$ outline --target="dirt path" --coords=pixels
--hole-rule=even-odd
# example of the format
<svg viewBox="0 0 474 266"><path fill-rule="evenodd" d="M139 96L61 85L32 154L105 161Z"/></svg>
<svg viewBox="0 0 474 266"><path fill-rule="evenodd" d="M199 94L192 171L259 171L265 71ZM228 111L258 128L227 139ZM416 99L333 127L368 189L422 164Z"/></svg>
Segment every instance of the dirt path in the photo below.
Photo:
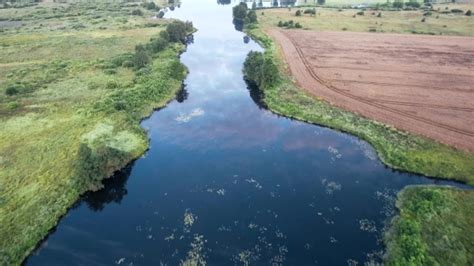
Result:
<svg viewBox="0 0 474 266"><path fill-rule="evenodd" d="M340 32L316 32L312 31L271 29L267 31L280 44L284 56L299 85L311 93L322 97L337 106L414 133L426 136L456 147L474 151L474 38L388 34Z"/></svg>

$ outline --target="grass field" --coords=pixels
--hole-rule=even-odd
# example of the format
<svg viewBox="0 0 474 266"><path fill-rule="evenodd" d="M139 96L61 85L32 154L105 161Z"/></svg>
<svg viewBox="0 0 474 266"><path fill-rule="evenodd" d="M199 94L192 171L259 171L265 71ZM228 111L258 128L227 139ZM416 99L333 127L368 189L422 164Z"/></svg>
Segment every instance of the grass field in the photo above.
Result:
<svg viewBox="0 0 474 266"><path fill-rule="evenodd" d="M442 35L474 36L474 16L467 16L462 13L452 13L448 10L454 9L461 9L464 13L468 10L474 11L474 5L435 5L433 11L429 11L430 15L423 15L429 12L421 10L405 11L399 11L369 10L363 11L363 15L356 15L362 10L356 9L321 8L316 7L317 16L312 16L308 14L302 14L300 17L295 15L297 10L303 11L308 8L294 8L266 9L261 12L257 12L260 25L264 28L269 27L276 27L279 21L288 21L292 20L301 24L304 29L320 31L336 31L381 32ZM447 14L441 12L448 11Z"/></svg>
<svg viewBox="0 0 474 266"><path fill-rule="evenodd" d="M387 265L471 265L474 260L474 243L473 239L474 233L474 192L445 187L427 186L412 186L404 189L398 194L397 206L400 212L392 221L390 230L385 234L385 241L387 248L385 261Z"/></svg>
<svg viewBox="0 0 474 266"><path fill-rule="evenodd" d="M18 265L56 223L81 194L88 190L101 189L101 180L143 154L149 145L145 131L138 125L140 120L151 113L153 109L164 106L179 91L186 72L185 67L179 62L178 55L185 47L179 43L170 43L146 61L146 65L138 70L136 62L139 52L135 50L136 45L150 43L150 38L157 37L169 22L165 20L151 19L153 12L131 4L56 4L47 3L29 7L0 10L0 125L0 249L0 265Z"/></svg>

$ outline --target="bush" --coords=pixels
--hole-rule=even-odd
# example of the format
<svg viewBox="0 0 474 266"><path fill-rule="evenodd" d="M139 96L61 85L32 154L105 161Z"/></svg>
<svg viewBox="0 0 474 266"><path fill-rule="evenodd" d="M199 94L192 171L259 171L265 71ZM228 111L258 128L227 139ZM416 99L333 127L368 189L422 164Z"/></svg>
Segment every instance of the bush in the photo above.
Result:
<svg viewBox="0 0 474 266"><path fill-rule="evenodd" d="M192 23L190 22L173 21L173 22L167 25L166 31L168 35L168 38L165 37L165 41L166 39L172 42L185 42L186 38L186 37L193 29Z"/></svg>
<svg viewBox="0 0 474 266"><path fill-rule="evenodd" d="M460 9L451 9L451 12L454 13L464 13L464 11Z"/></svg>
<svg viewBox="0 0 474 266"><path fill-rule="evenodd" d="M294 27L297 28L302 28L302 25L298 22L296 23L295 23Z"/></svg>
<svg viewBox="0 0 474 266"><path fill-rule="evenodd" d="M6 95L11 96L18 94L21 91L15 86L11 86L7 88L5 92Z"/></svg>
<svg viewBox="0 0 474 266"><path fill-rule="evenodd" d="M278 27L283 27L283 22L280 20L278 23Z"/></svg>
<svg viewBox="0 0 474 266"><path fill-rule="evenodd" d="M472 11L470 10L469 10L464 14L467 16L471 16L472 15Z"/></svg>
<svg viewBox="0 0 474 266"><path fill-rule="evenodd" d="M133 63L135 67L135 68L140 69L147 65L151 60L151 57L148 51L141 45L140 45L136 47L136 51L134 56L133 59Z"/></svg>
<svg viewBox="0 0 474 266"><path fill-rule="evenodd" d="M279 74L277 67L269 56L264 54L260 52L251 51L247 56L244 64L244 68L243 72L246 80L253 83L261 89L271 87L275 85L278 81Z"/></svg>
<svg viewBox="0 0 474 266"><path fill-rule="evenodd" d="M156 4L152 1L149 2L145 4L146 9L151 10L153 10L157 8Z"/></svg>
<svg viewBox="0 0 474 266"><path fill-rule="evenodd" d="M310 9L306 9L304 10L304 14L316 15L316 9L314 8Z"/></svg>
<svg viewBox="0 0 474 266"><path fill-rule="evenodd" d="M426 20L426 18L422 18L421 22L425 22Z"/></svg>
<svg viewBox="0 0 474 266"><path fill-rule="evenodd" d="M243 21L246 18L247 14L247 8L248 10L246 3L241 2L240 4L234 7L233 8L233 18L237 20Z"/></svg>
<svg viewBox="0 0 474 266"><path fill-rule="evenodd" d="M150 44L151 49L153 53L155 53L159 52L163 50L167 47L168 43L168 40L160 37L159 38L153 39Z"/></svg>
<svg viewBox="0 0 474 266"><path fill-rule="evenodd" d="M246 23L257 23L257 16L255 11L253 10L252 10L248 12L246 21L248 22Z"/></svg>
<svg viewBox="0 0 474 266"><path fill-rule="evenodd" d="M302 12L299 10L297 10L295 14L295 16L301 16Z"/></svg>
<svg viewBox="0 0 474 266"><path fill-rule="evenodd" d="M399 1L396 1L392 3L393 8L403 8L404 3Z"/></svg>
<svg viewBox="0 0 474 266"><path fill-rule="evenodd" d="M364 15L364 11L360 11L356 13L356 15L363 16Z"/></svg>
<svg viewBox="0 0 474 266"><path fill-rule="evenodd" d="M382 17L382 13L380 11L377 16L377 17L381 18L379 17Z"/></svg>
<svg viewBox="0 0 474 266"><path fill-rule="evenodd" d="M411 2L407 2L405 5L409 7L418 8L422 5L418 2L414 1L409 1Z"/></svg>
<svg viewBox="0 0 474 266"><path fill-rule="evenodd" d="M135 16L143 16L143 13L141 9L136 9L132 11L131 14Z"/></svg>
<svg viewBox="0 0 474 266"><path fill-rule="evenodd" d="M135 67L134 66L134 62L130 60L126 60L128 61L124 61L122 64L122 67L129 68Z"/></svg>

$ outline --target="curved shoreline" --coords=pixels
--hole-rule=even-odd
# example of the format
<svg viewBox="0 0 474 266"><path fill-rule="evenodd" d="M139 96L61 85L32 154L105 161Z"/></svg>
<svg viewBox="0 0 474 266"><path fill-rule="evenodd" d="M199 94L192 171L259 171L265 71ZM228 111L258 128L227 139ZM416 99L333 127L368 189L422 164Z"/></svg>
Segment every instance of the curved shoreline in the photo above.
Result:
<svg viewBox="0 0 474 266"><path fill-rule="evenodd" d="M474 165L470 162L474 161L474 154L453 148L424 137L405 132L333 106L320 98L316 98L303 90L296 87L290 74L287 74L287 67L282 56L282 51L275 45L273 40L257 25L253 24L245 28L245 32L265 48L265 56L278 65L281 78L278 85L268 88L259 88L264 95L263 102L273 112L310 123L322 125L354 135L367 141L374 147L382 162L391 168L436 178L454 180L472 185L474 181Z"/></svg>

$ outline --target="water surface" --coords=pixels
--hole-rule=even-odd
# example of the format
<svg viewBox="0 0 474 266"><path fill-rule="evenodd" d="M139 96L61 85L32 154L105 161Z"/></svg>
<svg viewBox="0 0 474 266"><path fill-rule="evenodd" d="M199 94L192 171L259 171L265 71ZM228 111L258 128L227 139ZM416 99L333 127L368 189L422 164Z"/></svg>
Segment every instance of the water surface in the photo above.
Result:
<svg viewBox="0 0 474 266"><path fill-rule="evenodd" d="M166 108L154 113L143 125L149 132L151 147L147 154L112 179L106 180L105 190L85 195L59 224L37 251L26 260L26 265L175 265L192 260L214 265L250 264L255 265L281 264L288 265L343 265L375 259L383 248L379 240L385 221L392 216L396 192L410 184L447 183L391 170L383 165L367 143L347 134L277 116L257 105L252 99L242 76L242 64L249 50L262 50L255 42L244 43L244 33L234 30L230 5L218 5L215 0L198 1L188 0L166 16L192 21L199 31L194 35L194 41L182 56L182 61L189 69L190 73L185 82L185 91Z"/></svg>

